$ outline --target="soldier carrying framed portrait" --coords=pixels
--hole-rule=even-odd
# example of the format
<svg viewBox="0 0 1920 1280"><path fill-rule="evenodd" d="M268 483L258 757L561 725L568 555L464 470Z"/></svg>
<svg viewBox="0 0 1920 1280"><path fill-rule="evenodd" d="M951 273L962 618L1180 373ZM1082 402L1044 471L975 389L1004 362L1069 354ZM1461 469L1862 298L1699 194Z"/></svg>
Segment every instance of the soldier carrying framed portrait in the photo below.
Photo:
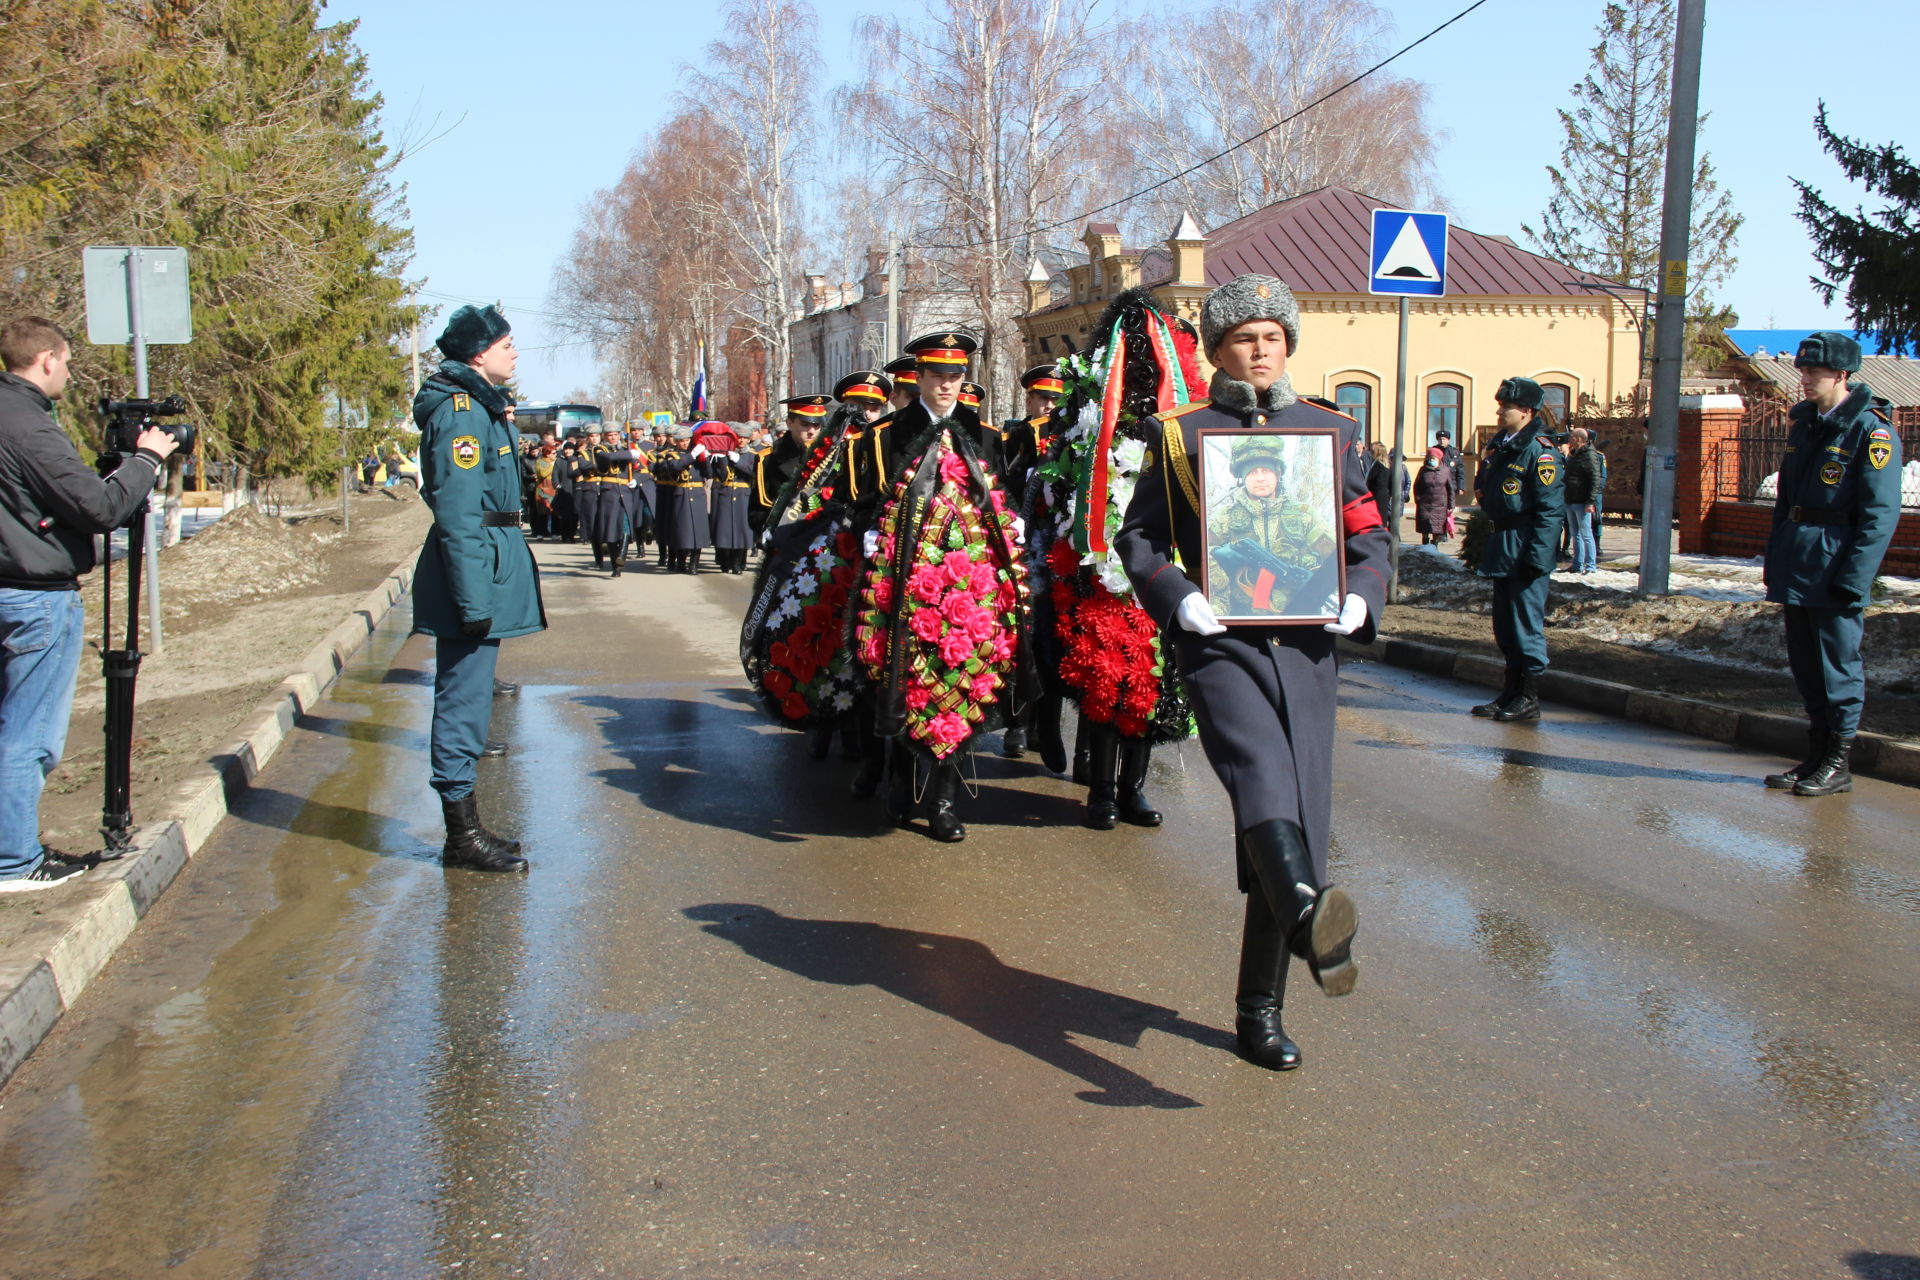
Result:
<svg viewBox="0 0 1920 1280"><path fill-rule="evenodd" d="M1198 433L1199 512L1205 572L1196 578L1220 622L1229 625L1323 624L1338 618L1346 587L1338 433L1329 429L1288 428L1268 430L1204 429Z"/></svg>

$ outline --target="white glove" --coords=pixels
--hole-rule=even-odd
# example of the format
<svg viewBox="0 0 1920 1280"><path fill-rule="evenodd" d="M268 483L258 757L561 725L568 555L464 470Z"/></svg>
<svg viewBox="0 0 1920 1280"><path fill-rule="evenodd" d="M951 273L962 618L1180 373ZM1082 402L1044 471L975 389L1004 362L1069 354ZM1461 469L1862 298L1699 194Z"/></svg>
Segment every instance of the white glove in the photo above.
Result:
<svg viewBox="0 0 1920 1280"><path fill-rule="evenodd" d="M1357 594L1349 592L1343 600L1337 620L1324 625L1323 629L1336 635L1351 635L1363 625L1367 618L1368 611L1365 599Z"/></svg>
<svg viewBox="0 0 1920 1280"><path fill-rule="evenodd" d="M1012 536L1015 541L1024 542L1024 537L1026 526L1024 521L1018 515L1010 515L1007 521Z"/></svg>
<svg viewBox="0 0 1920 1280"><path fill-rule="evenodd" d="M701 460L708 456L708 452L704 444L694 445L694 447L691 452L693 457L697 460Z"/></svg>
<svg viewBox="0 0 1920 1280"><path fill-rule="evenodd" d="M736 463L740 462L740 453L737 449L729 453L728 456L730 460Z"/></svg>
<svg viewBox="0 0 1920 1280"><path fill-rule="evenodd" d="M1208 636L1222 634L1228 629L1220 622L1211 606L1202 593L1196 591L1187 595L1178 606L1175 619L1182 627L1199 635Z"/></svg>
<svg viewBox="0 0 1920 1280"><path fill-rule="evenodd" d="M863 542L863 553L866 559L872 560L877 557L881 533L876 528L865 531Z"/></svg>

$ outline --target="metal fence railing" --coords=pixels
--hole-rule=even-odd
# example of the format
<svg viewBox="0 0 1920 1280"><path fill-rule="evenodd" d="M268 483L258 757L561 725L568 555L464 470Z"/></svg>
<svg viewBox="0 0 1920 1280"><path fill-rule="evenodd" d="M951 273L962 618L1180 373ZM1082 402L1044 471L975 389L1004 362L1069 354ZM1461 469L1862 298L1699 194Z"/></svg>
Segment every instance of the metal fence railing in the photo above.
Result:
<svg viewBox="0 0 1920 1280"><path fill-rule="evenodd" d="M1784 401L1750 400L1738 433L1720 442L1711 461L1715 494L1718 500L1771 503L1777 498L1777 475L1789 432L1787 413L1791 406ZM1920 510L1920 408L1895 408L1892 424L1901 441L1904 477L1902 508Z"/></svg>

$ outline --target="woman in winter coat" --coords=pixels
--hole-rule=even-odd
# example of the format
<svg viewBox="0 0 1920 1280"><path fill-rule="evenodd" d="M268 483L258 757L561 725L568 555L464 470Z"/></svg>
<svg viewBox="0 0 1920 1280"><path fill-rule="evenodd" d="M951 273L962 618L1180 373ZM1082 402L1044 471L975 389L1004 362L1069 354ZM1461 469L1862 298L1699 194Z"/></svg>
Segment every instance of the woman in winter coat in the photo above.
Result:
<svg viewBox="0 0 1920 1280"><path fill-rule="evenodd" d="M1447 521L1456 503L1457 487L1454 469L1448 464L1444 451L1438 447L1431 447L1427 452L1424 463L1413 482L1413 497L1415 508L1415 526L1423 545L1438 544L1447 534Z"/></svg>

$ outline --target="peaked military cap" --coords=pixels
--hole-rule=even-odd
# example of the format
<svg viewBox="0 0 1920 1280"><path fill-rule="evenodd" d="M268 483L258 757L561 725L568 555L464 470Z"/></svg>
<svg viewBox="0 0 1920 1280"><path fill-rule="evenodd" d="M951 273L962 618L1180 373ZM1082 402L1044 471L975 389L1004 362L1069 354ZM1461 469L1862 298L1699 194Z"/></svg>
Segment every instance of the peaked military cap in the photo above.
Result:
<svg viewBox="0 0 1920 1280"><path fill-rule="evenodd" d="M813 394L790 397L781 401L782 405L787 407L790 415L805 418L824 418L834 397L827 395Z"/></svg>
<svg viewBox="0 0 1920 1280"><path fill-rule="evenodd" d="M1823 367L1845 373L1858 372L1862 365L1862 349L1855 339L1834 331L1821 331L1811 335L1799 344L1793 363L1796 368Z"/></svg>
<svg viewBox="0 0 1920 1280"><path fill-rule="evenodd" d="M1502 382L1496 392L1496 400L1501 403L1509 403L1524 409L1539 409L1545 397L1541 385L1530 379L1519 377L1509 377Z"/></svg>
<svg viewBox="0 0 1920 1280"><path fill-rule="evenodd" d="M833 396L842 402L855 401L884 402L892 392L892 384L883 374L869 370L858 370L843 377L835 386Z"/></svg>
<svg viewBox="0 0 1920 1280"><path fill-rule="evenodd" d="M483 307L464 305L452 312L445 329L436 341L436 345L446 358L462 362L470 360L510 333L510 325L497 308L491 305Z"/></svg>
<svg viewBox="0 0 1920 1280"><path fill-rule="evenodd" d="M908 342L905 349L920 364L965 368L978 348L978 341L972 335L956 330L950 330L923 335Z"/></svg>
<svg viewBox="0 0 1920 1280"><path fill-rule="evenodd" d="M912 387L917 385L917 359L911 355L904 355L882 365L882 372L892 376L896 386Z"/></svg>
<svg viewBox="0 0 1920 1280"><path fill-rule="evenodd" d="M985 389L980 384L970 381L962 381L957 396L957 403L972 408L978 408L985 394Z"/></svg>
<svg viewBox="0 0 1920 1280"><path fill-rule="evenodd" d="M1028 391L1056 395L1063 393L1067 388L1054 363L1048 363L1031 367L1021 375L1020 381L1023 388Z"/></svg>

